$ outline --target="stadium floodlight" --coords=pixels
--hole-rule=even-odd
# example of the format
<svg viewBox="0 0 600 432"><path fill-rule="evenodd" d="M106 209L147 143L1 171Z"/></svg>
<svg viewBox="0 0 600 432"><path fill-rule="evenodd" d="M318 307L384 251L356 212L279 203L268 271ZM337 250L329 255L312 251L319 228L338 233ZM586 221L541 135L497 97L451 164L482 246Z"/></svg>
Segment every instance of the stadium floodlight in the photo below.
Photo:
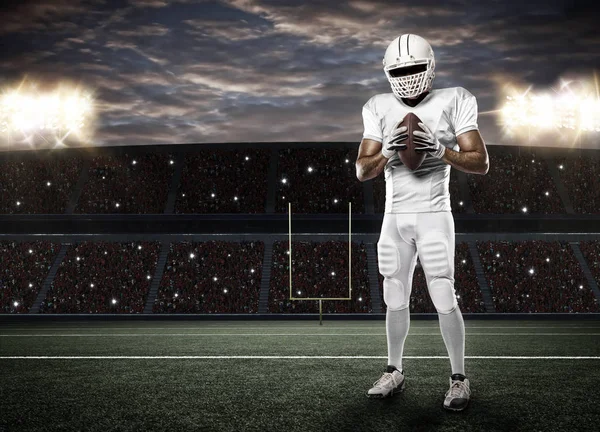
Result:
<svg viewBox="0 0 600 432"><path fill-rule="evenodd" d="M531 87L524 91L511 89L510 94L506 96L505 104L500 108L501 122L507 128L507 132L511 133L520 131L529 133L528 128L547 131L561 129L582 132L600 132L600 98L591 86L583 82L578 82L582 85L577 89L573 89L570 82L563 81L558 89L551 92L533 92ZM520 130L519 127L525 127Z"/></svg>
<svg viewBox="0 0 600 432"><path fill-rule="evenodd" d="M22 83L16 90L5 89L0 97L0 131L5 133L11 138L20 134L23 138L22 142L33 144L35 135L43 138L44 143L52 143L57 146L62 145L67 137L72 136L83 142L91 141L91 137L94 127L95 114L92 93L62 82L58 88L41 93L37 91L34 85L27 89Z"/></svg>
<svg viewBox="0 0 600 432"><path fill-rule="evenodd" d="M292 212L291 201L288 205L288 221L289 231L288 242L289 248L286 252L289 256L289 289L290 301L319 301L319 325L322 325L322 301L348 301L352 300L352 239L351 235L352 231L351 223L352 207L351 202L348 203L348 225L349 223L348 234L348 297L335 298L333 297L293 297L292 274ZM333 271L331 275L336 275Z"/></svg>

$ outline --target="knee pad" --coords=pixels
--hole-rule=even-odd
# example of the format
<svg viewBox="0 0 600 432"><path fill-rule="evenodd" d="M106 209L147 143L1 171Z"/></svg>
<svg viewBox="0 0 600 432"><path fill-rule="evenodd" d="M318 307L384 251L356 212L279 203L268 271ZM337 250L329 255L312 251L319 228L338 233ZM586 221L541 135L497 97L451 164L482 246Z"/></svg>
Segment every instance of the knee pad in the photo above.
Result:
<svg viewBox="0 0 600 432"><path fill-rule="evenodd" d="M448 314L453 312L458 305L455 293L454 284L450 279L443 277L437 277L430 280L429 287L428 286L431 299L438 313L443 314Z"/></svg>
<svg viewBox="0 0 600 432"><path fill-rule="evenodd" d="M378 242L378 260L379 272L386 278L392 278L399 273L401 266L399 251L396 245L392 242L387 242Z"/></svg>
<svg viewBox="0 0 600 432"><path fill-rule="evenodd" d="M410 293L408 293L402 281L386 277L383 282L383 289L384 301L388 310L393 311L401 310L407 308L409 305L409 299Z"/></svg>

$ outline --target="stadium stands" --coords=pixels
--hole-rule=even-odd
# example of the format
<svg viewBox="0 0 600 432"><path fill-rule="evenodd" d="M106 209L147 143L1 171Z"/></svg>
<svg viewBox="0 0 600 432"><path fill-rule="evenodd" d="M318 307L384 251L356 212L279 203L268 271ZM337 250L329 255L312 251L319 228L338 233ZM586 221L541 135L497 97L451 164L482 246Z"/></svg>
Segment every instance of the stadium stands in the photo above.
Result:
<svg viewBox="0 0 600 432"><path fill-rule="evenodd" d="M299 242L292 242L292 285L294 298L345 298L349 296L348 275L348 243L337 241L315 242ZM290 301L288 241L280 241L274 243L269 300L269 311L275 313L319 313L318 301ZM352 292L350 301L322 301L322 313L346 313L351 312L366 313L371 312L371 303L369 287L366 251L364 244L352 242Z"/></svg>
<svg viewBox="0 0 600 432"><path fill-rule="evenodd" d="M581 268L568 243L555 241L551 242L533 240L521 242L478 242L477 245L489 286L492 291L496 312L530 313L541 312L600 312L600 309L584 276Z"/></svg>
<svg viewBox="0 0 600 432"><path fill-rule="evenodd" d="M165 271L153 309L155 313L257 313L264 252L264 242L234 242L211 241L194 243L187 242L172 243Z"/></svg>
<svg viewBox="0 0 600 432"><path fill-rule="evenodd" d="M310 149L284 149L279 152L279 159L277 180L276 213L288 213L288 203L292 202L292 213L348 213L348 202L352 201L352 213L364 213L364 203L363 184L357 180L355 165L357 150L308 148Z"/></svg>
<svg viewBox="0 0 600 432"><path fill-rule="evenodd" d="M139 313L143 312L151 280L156 268L160 244L156 242L129 242L125 243L101 242L84 242L70 246L47 295L40 307L40 313Z"/></svg>
<svg viewBox="0 0 600 432"><path fill-rule="evenodd" d="M100 156L93 158L90 168L88 180L84 187L75 212L89 214L121 213L136 214L159 214L164 213L170 182L174 169L174 161L172 156L160 154L150 154L133 156L125 154L117 156Z"/></svg>
<svg viewBox="0 0 600 432"><path fill-rule="evenodd" d="M45 241L27 242L1 241L0 246L0 313L28 313L36 298L48 273L49 269L54 261L61 245Z"/></svg>
<svg viewBox="0 0 600 432"><path fill-rule="evenodd" d="M484 304L467 243L462 242L456 244L455 253L455 289L458 303L462 312L467 313L476 313L485 312L485 308ZM410 303L410 309L412 313L437 313L432 303L428 292L425 275L419 259L418 258L413 280ZM381 295L383 301L383 277L380 273L378 276ZM385 302L383 302L383 309L386 310Z"/></svg>
<svg viewBox="0 0 600 432"><path fill-rule="evenodd" d="M60 214L65 213L68 202L78 178L82 165L82 159L77 157L43 157L39 158L7 159L0 161L0 214Z"/></svg>
<svg viewBox="0 0 600 432"><path fill-rule="evenodd" d="M567 190L573 206L575 213L590 214L596 214L600 213L600 160L595 157L588 156L574 156L567 158L558 158L556 162L561 180L564 184Z"/></svg>
<svg viewBox="0 0 600 432"><path fill-rule="evenodd" d="M248 149L246 150L202 150L194 154L188 155L184 164L182 176L177 195L176 212L180 214L197 213L211 214L216 213L264 213L266 209L268 172L270 150Z"/></svg>
<svg viewBox="0 0 600 432"><path fill-rule="evenodd" d="M468 182L475 212L480 214L484 213L501 214L546 214L567 213L561 201L544 160L532 152L521 150L519 155L509 154L490 154L490 169L487 175L468 175Z"/></svg>
<svg viewBox="0 0 600 432"><path fill-rule="evenodd" d="M580 248L596 282L600 287L600 241L597 240L593 241L580 241Z"/></svg>

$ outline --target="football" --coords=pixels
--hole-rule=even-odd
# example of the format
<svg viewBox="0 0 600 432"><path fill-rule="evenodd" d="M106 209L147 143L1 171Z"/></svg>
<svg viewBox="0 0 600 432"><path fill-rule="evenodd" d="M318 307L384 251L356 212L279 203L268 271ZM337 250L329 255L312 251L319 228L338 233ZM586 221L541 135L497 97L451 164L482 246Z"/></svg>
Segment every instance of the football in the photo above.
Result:
<svg viewBox="0 0 600 432"><path fill-rule="evenodd" d="M426 152L415 152L415 145L413 141L413 131L417 130L422 131L418 124L418 123L422 122L413 112L409 112L399 124L398 127L403 126L407 127L408 138L400 143L407 144L407 149L398 151L398 155L402 163L411 170L415 170L420 167L426 156Z"/></svg>

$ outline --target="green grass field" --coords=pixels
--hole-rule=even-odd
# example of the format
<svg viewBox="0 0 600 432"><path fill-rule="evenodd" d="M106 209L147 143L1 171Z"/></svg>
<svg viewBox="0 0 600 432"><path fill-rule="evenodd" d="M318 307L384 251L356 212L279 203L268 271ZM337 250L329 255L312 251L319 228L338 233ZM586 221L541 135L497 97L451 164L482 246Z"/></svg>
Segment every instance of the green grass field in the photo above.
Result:
<svg viewBox="0 0 600 432"><path fill-rule="evenodd" d="M364 393L381 374L387 359L384 321L325 321L322 327L315 321L236 321L4 323L0 328L0 431L11 431L299 431L595 431L600 430L600 321L466 321L466 370L473 391L471 405L462 413L446 413L441 406L447 388L450 369L437 321L413 321L405 349L406 392L384 400L369 400Z"/></svg>

